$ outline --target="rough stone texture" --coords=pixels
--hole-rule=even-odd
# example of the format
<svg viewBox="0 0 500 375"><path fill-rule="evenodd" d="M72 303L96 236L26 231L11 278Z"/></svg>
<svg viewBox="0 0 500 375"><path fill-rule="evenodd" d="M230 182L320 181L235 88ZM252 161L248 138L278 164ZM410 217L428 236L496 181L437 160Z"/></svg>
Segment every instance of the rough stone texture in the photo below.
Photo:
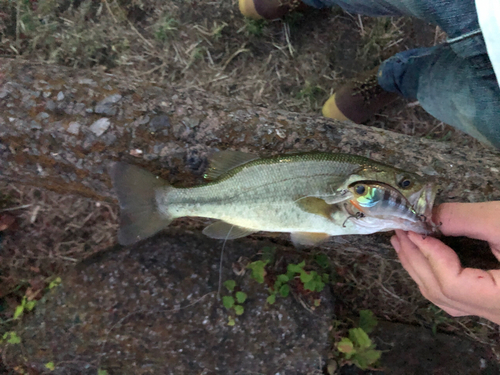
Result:
<svg viewBox="0 0 500 375"><path fill-rule="evenodd" d="M37 303L36 314L27 320L19 332L23 345L7 345L3 351L4 363L12 367L21 364L35 371L47 371L45 364L51 361L55 363L56 368L53 374L95 374L97 368L106 369L109 374L282 374L320 374L330 347L329 328L333 314L333 298L327 287L314 298L321 298L321 305L312 312L306 309L294 297L282 298L272 306L265 302L268 295L266 286L259 284L248 275L236 276L231 265L242 256L251 257L265 246L265 242L247 239L226 244L222 281L233 278L249 298L243 304L245 310L233 327L227 325L230 314L216 297L218 285L221 241L207 239L201 235L174 233L156 237L130 249L112 250L83 264L64 279L62 284ZM228 291L223 287L221 295L229 295Z"/></svg>
<svg viewBox="0 0 500 375"><path fill-rule="evenodd" d="M186 90L169 87L155 87L150 83L130 78L124 79L100 72L71 70L66 68L26 63L15 60L0 59L0 74L4 76L0 89L0 178L34 184L63 193L74 193L101 200L114 199L109 178L104 172L108 161L127 158L158 172L172 182L188 185L199 181L206 166L207 156L216 150L229 148L268 155L272 154L316 150L358 154L413 171L423 171L437 178L443 186L439 201L478 201L500 198L500 159L498 153L481 147L473 148L450 142L440 142L402 135L380 129L333 121L317 116L270 110L231 98L214 97L203 91L192 89ZM109 119L110 125L100 137L92 132L91 125L101 118ZM80 125L78 134L72 134L74 121Z"/></svg>
<svg viewBox="0 0 500 375"><path fill-rule="evenodd" d="M144 166L175 184L187 186L201 182L209 154L220 149L233 149L266 155L304 151L346 152L366 156L407 170L427 173L443 186L437 202L500 200L500 157L497 151L450 142L440 142L401 135L389 131L329 120L318 116L270 110L231 98L214 97L201 90L153 86L148 82L91 71L85 71L0 59L0 179L36 185L64 194L76 194L98 200L115 200L106 168L109 160L125 160ZM64 280L64 287L37 305L36 314L21 331L23 346L10 346L2 352L9 365L28 362L35 369L45 372L44 363L56 362L56 373L95 373L99 363L113 374L140 373L219 373L217 366L246 372L251 366L266 374L287 369L285 374L315 372L328 347L326 320L332 316L325 298L324 314L313 318L292 300L267 310L264 300L266 293L248 280L243 284L251 298L234 328L226 327L227 313L211 294L190 308L179 310L215 288L220 243L195 235L151 240L147 248L128 250L120 254L111 254ZM386 235L336 237L321 247L327 252L341 248L345 251L393 253ZM230 254L254 254L261 245L248 239L226 243ZM101 118L109 119L109 126L98 137L90 127ZM286 235L265 233L258 236L273 238L273 243L291 245ZM192 219L179 222L196 233L205 222ZM241 348L253 345L252 358Z"/></svg>
<svg viewBox="0 0 500 375"><path fill-rule="evenodd" d="M383 323L378 326L373 334L378 348L384 351L381 362L382 368L385 369L384 374L391 375L443 375L447 374L460 375L491 375L500 373L499 364L493 358L493 354L490 349L477 343L473 343L465 338L439 333L434 336L430 330L419 327L393 323Z"/></svg>

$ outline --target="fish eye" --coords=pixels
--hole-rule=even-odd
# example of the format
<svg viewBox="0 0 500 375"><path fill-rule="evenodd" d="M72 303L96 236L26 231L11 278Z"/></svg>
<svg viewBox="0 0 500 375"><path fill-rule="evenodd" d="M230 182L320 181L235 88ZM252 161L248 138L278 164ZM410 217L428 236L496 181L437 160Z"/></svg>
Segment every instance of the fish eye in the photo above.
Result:
<svg viewBox="0 0 500 375"><path fill-rule="evenodd" d="M399 183L399 186L404 189L410 188L412 186L412 182L409 178L403 177Z"/></svg>
<svg viewBox="0 0 500 375"><path fill-rule="evenodd" d="M355 187L356 194L361 195L363 195L365 193L366 189L364 185L360 184Z"/></svg>

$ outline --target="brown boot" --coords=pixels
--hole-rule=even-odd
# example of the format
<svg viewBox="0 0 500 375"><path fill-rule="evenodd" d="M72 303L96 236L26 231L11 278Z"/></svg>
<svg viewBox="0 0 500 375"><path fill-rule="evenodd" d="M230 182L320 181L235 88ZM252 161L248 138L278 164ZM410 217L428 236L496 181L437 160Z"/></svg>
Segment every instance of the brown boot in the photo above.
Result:
<svg viewBox="0 0 500 375"><path fill-rule="evenodd" d="M385 91L378 83L377 77L378 71L378 67L361 75L342 86L327 100L322 109L322 112L325 117L341 120L349 120L359 124L365 122L377 112L398 98L398 94Z"/></svg>
<svg viewBox="0 0 500 375"><path fill-rule="evenodd" d="M302 10L308 7L299 0L239 0L239 4L240 12L246 17L254 19L275 19L280 18L293 11L298 10Z"/></svg>

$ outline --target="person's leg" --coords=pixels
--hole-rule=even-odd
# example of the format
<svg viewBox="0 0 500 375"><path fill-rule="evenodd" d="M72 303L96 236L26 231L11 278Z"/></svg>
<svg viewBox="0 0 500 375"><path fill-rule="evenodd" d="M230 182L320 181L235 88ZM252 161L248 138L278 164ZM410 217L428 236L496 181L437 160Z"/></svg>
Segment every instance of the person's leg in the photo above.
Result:
<svg viewBox="0 0 500 375"><path fill-rule="evenodd" d="M484 143L500 148L500 125L497 121L500 117L500 88L486 54L474 56L474 66L469 59L465 59L457 55L449 45L444 45L429 48L406 51L398 54L385 61L379 68L378 82L385 91L396 92L405 97L417 99L425 110L436 118L465 132Z"/></svg>

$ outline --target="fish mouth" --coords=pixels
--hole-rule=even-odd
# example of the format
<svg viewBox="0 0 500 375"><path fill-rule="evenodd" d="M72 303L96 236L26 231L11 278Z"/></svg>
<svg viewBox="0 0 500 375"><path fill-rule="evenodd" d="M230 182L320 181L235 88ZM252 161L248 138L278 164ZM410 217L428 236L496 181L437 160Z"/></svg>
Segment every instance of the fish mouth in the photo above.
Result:
<svg viewBox="0 0 500 375"><path fill-rule="evenodd" d="M344 210L349 218L353 218L359 228L363 227L365 230L369 230L371 233L376 232L380 232L398 229L409 231L409 230L426 235L430 235L436 232L436 226L432 221L432 212L434 201L439 188L432 183L427 183L424 187L407 198L409 202L413 207L420 218L416 223L402 218L378 218L360 215L360 211L351 202L343 204Z"/></svg>
<svg viewBox="0 0 500 375"><path fill-rule="evenodd" d="M437 193L438 188L435 184L431 183L427 183L420 191L413 195L409 198L409 202L411 203L418 215L424 217L427 222L432 222L432 212L434 203Z"/></svg>

